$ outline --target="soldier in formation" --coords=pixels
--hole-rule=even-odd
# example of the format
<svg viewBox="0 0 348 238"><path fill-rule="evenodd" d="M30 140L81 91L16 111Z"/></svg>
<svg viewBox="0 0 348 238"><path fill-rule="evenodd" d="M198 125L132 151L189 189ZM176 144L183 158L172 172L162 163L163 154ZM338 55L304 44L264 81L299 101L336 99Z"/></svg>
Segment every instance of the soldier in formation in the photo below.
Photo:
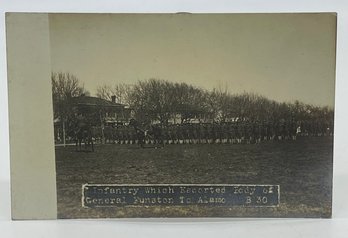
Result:
<svg viewBox="0 0 348 238"><path fill-rule="evenodd" d="M188 123L180 124L170 124L165 126L160 124L155 125L151 125L143 129L138 128L138 131L129 125L125 125L105 126L101 132L94 127L92 132L99 136L104 136L105 143L122 144L169 144L256 144L268 141L296 140L298 136L332 136L333 132L332 123L319 121L303 121L287 120L271 121L246 120L226 123L202 123L192 124ZM144 138L139 141L139 133L142 133Z"/></svg>

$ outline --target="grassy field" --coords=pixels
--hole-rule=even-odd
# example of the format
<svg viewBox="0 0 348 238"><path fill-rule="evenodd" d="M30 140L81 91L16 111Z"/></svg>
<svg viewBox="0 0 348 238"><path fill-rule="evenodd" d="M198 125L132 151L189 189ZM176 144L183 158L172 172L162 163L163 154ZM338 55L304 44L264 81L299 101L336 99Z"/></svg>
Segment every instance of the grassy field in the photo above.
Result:
<svg viewBox="0 0 348 238"><path fill-rule="evenodd" d="M332 137L307 137L292 141L266 142L260 144L238 145L170 145L160 149L150 148L142 149L136 145L97 145L94 152L76 152L74 147L56 147L57 194L58 198L58 214L59 218L127 217L166 216L170 217L187 216L216 216L283 217L287 216L304 217L329 217L331 213L331 201L332 157L333 146ZM223 184L280 184L280 206L275 208L210 207L203 209L195 206L185 207L173 207L169 209L165 207L111 208L81 208L81 185L86 183L110 183L155 184L159 183L168 184L176 183Z"/></svg>

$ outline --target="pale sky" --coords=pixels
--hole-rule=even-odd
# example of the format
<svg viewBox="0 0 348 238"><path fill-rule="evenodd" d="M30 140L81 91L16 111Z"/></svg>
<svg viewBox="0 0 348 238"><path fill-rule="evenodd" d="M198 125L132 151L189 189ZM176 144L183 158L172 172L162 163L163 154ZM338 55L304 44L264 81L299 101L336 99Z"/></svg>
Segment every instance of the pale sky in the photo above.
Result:
<svg viewBox="0 0 348 238"><path fill-rule="evenodd" d="M253 92L281 102L299 100L309 104L334 106L334 81L336 17L332 14L163 14L49 14L52 72L69 72L77 76L91 94L95 95L97 86L103 84L128 83L132 84L138 81L153 78L163 79L174 82L184 82L207 89L211 89L220 85L227 85L231 93Z"/></svg>

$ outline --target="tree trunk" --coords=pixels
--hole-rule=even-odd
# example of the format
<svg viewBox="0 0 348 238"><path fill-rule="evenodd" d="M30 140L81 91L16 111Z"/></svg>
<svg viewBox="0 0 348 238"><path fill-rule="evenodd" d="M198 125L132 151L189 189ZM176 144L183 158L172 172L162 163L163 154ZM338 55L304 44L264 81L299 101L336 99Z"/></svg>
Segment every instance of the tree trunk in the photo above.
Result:
<svg viewBox="0 0 348 238"><path fill-rule="evenodd" d="M65 125L65 121L63 118L63 145L65 148L66 144L66 136Z"/></svg>

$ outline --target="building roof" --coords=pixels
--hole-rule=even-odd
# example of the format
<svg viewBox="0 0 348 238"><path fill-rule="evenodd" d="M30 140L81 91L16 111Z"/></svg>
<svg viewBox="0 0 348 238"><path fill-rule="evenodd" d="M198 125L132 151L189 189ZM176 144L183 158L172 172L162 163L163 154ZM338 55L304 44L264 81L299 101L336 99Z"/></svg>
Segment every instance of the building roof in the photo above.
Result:
<svg viewBox="0 0 348 238"><path fill-rule="evenodd" d="M72 104L86 106L92 106L109 107L120 107L124 108L126 105L118 103L117 103L100 98L88 96L81 95L83 96L80 96L71 98L71 100Z"/></svg>

